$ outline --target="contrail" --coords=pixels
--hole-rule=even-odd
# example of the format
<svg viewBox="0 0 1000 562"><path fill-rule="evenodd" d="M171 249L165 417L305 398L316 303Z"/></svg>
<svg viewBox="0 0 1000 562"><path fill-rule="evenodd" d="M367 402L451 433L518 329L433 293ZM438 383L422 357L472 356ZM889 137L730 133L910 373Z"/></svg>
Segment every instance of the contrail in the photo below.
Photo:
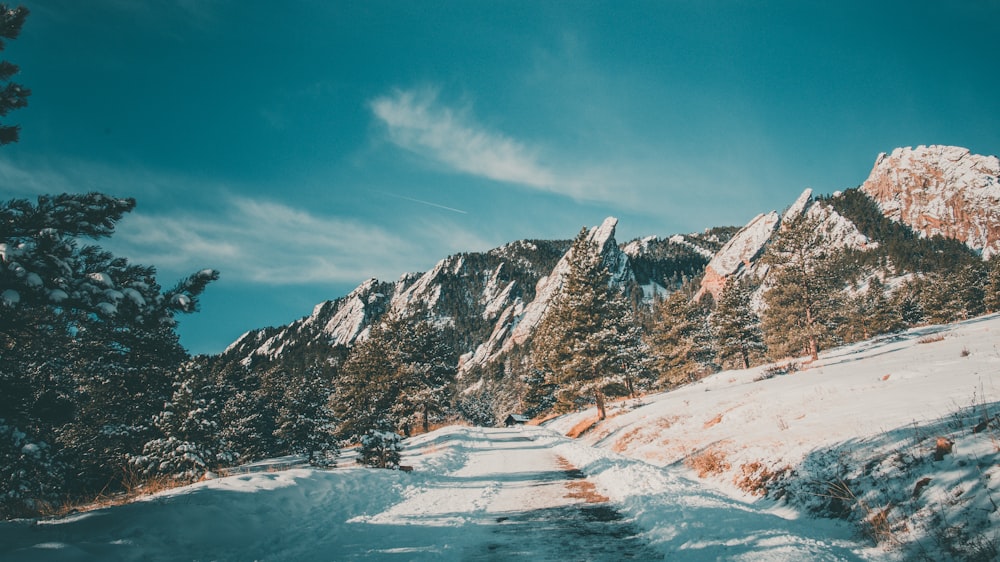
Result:
<svg viewBox="0 0 1000 562"><path fill-rule="evenodd" d="M380 192L385 195L391 197L425 205L461 214L468 214L467 211L442 205L436 203L400 195L384 192Z"/></svg>

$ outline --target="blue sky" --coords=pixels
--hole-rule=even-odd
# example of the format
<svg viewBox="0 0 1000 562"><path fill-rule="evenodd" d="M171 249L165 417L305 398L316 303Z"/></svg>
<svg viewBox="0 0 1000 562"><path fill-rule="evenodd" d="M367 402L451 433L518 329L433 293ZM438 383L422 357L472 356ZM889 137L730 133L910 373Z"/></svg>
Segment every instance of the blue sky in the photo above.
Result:
<svg viewBox="0 0 1000 562"><path fill-rule="evenodd" d="M610 215L620 218L618 240L744 224L758 213L787 206L806 186L823 193L856 186L865 179L878 153L900 146L953 143L986 155L1000 152L1000 87L995 29L1000 2L670 2L367 2L219 0L24 0L31 13L20 36L1 55L22 67L18 80L33 90L28 105L3 121L23 125L20 143L0 148L0 195L4 199L56 192L97 190L138 199L138 207L102 245L137 262L157 266L164 285L207 266L222 270L222 279L208 289L199 314L181 319L182 342L194 353L218 352L247 329L282 324L309 313L315 303L344 295L369 276L392 281L406 271L426 271L447 254L484 250L521 238L567 238Z"/></svg>

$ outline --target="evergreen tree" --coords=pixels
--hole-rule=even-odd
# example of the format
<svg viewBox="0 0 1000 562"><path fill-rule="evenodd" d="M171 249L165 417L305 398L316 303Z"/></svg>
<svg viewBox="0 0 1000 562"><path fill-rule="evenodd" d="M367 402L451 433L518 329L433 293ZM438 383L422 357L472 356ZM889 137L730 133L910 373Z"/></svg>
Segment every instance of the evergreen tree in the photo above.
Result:
<svg viewBox="0 0 1000 562"><path fill-rule="evenodd" d="M647 341L652 354L652 361L659 378L658 385L667 387L692 382L718 370L717 358L712 327L709 321L711 310L710 298L698 302L693 300L693 283L689 283L658 303L654 313L653 325L647 333Z"/></svg>
<svg viewBox="0 0 1000 562"><path fill-rule="evenodd" d="M330 398L330 406L337 420L336 436L345 440L358 440L370 431L376 429L384 431L394 428L395 422L387 419L399 393L398 367L400 363L390 335L398 326L399 319L389 318L371 328L368 337L356 344L341 368L335 389Z"/></svg>
<svg viewBox="0 0 1000 562"><path fill-rule="evenodd" d="M920 303L928 321L934 323L946 323L958 321L977 316L985 312L985 300L988 272L986 264L980 262L961 265L954 270L935 272L922 276L917 282L920 287Z"/></svg>
<svg viewBox="0 0 1000 562"><path fill-rule="evenodd" d="M723 361L735 361L740 368L747 369L764 355L766 348L764 344L760 318L753 309L752 299L755 288L750 279L746 278L728 280L720 296L718 304L710 317L717 338L720 357Z"/></svg>
<svg viewBox="0 0 1000 562"><path fill-rule="evenodd" d="M196 364L190 363L182 368L169 401L165 402L162 409L153 419L153 424L158 431L158 435L144 444L141 454L126 454L130 464L136 468L142 477L167 476L182 481L193 481L220 467L232 464L237 457L231 452L226 450L220 435L221 396L206 372Z"/></svg>
<svg viewBox="0 0 1000 562"><path fill-rule="evenodd" d="M368 430L360 437L360 442L358 462L371 467L389 469L398 469L400 464L401 436L389 430L373 428ZM385 426L384 422L378 426Z"/></svg>
<svg viewBox="0 0 1000 562"><path fill-rule="evenodd" d="M220 438L225 444L226 449L232 451L244 462L266 458L278 450L275 436L278 402L262 388L260 376L237 363L223 372L220 384L225 396L225 401L220 415L221 425Z"/></svg>
<svg viewBox="0 0 1000 562"><path fill-rule="evenodd" d="M628 331L629 320L622 316L628 307L614 304L615 298L623 298L610 283L610 273L603 261L600 250L589 239L587 230L583 229L574 241L569 254L569 269L560 293L556 296L536 330L533 341L533 357L537 368L546 374L547 382L555 385L558 405L562 410L579 406L591 399L596 403L600 420L605 418L604 398L606 393L623 394L620 390L627 388L626 375L629 368L626 347L640 344L633 333Z"/></svg>
<svg viewBox="0 0 1000 562"><path fill-rule="evenodd" d="M334 433L335 423L333 412L329 405L329 399L333 389L333 382L330 373L316 365L303 373L285 377L286 383L284 397L278 411L277 426L274 433L280 440L284 448L291 452L305 454L310 464L323 466L331 465L338 452Z"/></svg>
<svg viewBox="0 0 1000 562"><path fill-rule="evenodd" d="M845 307L846 313L843 321L837 329L840 338L847 342L867 340L877 335L890 332L903 327L903 322L899 311L886 294L884 285L879 278L875 277L868 281L868 289L845 301Z"/></svg>
<svg viewBox="0 0 1000 562"><path fill-rule="evenodd" d="M395 336L398 365L397 376L398 392L392 410L393 417L400 423L406 435L410 435L412 424L419 423L424 432L428 432L431 420L447 411L450 401L451 388L457 371L457 358L453 349L446 341L445 334L427 318L413 322L405 322Z"/></svg>
<svg viewBox="0 0 1000 562"><path fill-rule="evenodd" d="M840 284L835 253L829 246L830 237L821 219L807 213L794 218L782 226L776 239L767 250L764 260L772 268L770 286L764 295L766 309L762 324L766 344L773 356L778 357L806 352L815 360L821 347L835 341L833 328L837 325L838 303Z"/></svg>
<svg viewBox="0 0 1000 562"><path fill-rule="evenodd" d="M986 281L983 289L984 295L983 306L986 312L992 313L1000 311L1000 253L991 257L987 264L988 272Z"/></svg>
<svg viewBox="0 0 1000 562"><path fill-rule="evenodd" d="M11 111L26 106L30 90L10 80L19 72L19 67L7 61L0 61L0 112L0 116L5 116ZM5 4L0 4L0 48L1 52L4 47L3 39L13 40L19 36L22 27L29 13L28 9L22 6L11 9ZM20 126L0 125L0 145L17 142L19 135Z"/></svg>
<svg viewBox="0 0 1000 562"><path fill-rule="evenodd" d="M174 331L176 314L197 311L198 296L219 273L205 269L164 292L156 281L154 268L131 264L94 246L79 247L78 238L97 239L111 235L118 220L134 207L135 202L94 193L39 196L35 204L23 199L0 203L0 384L0 419L35 443L44 442L63 474L52 474L46 481L60 481L59 492L63 495L84 494L122 486L128 454L136 454L155 432L153 420L171 393L171 382L186 355Z"/></svg>

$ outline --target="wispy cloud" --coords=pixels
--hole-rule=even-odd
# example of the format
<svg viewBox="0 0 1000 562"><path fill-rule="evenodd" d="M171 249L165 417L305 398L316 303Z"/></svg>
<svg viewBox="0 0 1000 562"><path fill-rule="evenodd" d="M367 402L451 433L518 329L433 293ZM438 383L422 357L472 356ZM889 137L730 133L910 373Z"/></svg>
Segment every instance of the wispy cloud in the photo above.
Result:
<svg viewBox="0 0 1000 562"><path fill-rule="evenodd" d="M464 111L457 111L438 103L436 92L428 89L407 91L399 90L388 96L379 97L371 102L371 108L376 117L385 124L392 142L405 149L440 162L458 171L499 181L514 183L553 191L557 186L557 180L553 173L539 162L538 151L501 133L488 130L479 125Z"/></svg>
<svg viewBox="0 0 1000 562"><path fill-rule="evenodd" d="M369 276L396 278L416 252L413 242L382 228L351 219L321 216L305 210L267 200L231 196L226 198L210 213L188 212L170 215L137 213L123 221L115 247L138 260L173 269L211 267L222 270L226 277L246 282L276 285L356 281Z"/></svg>
<svg viewBox="0 0 1000 562"><path fill-rule="evenodd" d="M386 196L393 198L412 202L435 208L449 211L460 214L468 214L467 211L424 200L385 192L379 192Z"/></svg>
<svg viewBox="0 0 1000 562"><path fill-rule="evenodd" d="M139 206L119 223L115 236L96 243L135 262L157 266L165 283L208 266L222 271L224 279L241 283L276 285L358 282L370 276L393 280L406 271L429 268L435 260L457 249L417 220L404 221L394 216L391 230L374 219L328 214L316 209L259 196L234 194L262 192L261 186L238 186L216 181L141 169L127 169L69 159L33 159L19 161L0 156L0 185L5 186L5 197L33 198L42 193L101 191L116 196L137 196Z"/></svg>

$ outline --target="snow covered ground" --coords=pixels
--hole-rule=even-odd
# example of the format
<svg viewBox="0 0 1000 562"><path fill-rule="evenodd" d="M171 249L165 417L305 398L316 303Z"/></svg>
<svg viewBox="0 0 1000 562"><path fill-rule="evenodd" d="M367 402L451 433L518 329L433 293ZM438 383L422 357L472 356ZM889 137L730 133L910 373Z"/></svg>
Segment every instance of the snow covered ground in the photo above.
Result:
<svg viewBox="0 0 1000 562"><path fill-rule="evenodd" d="M679 559L690 560L854 560L987 558L997 541L1000 462L1000 388L1000 315L949 326L927 327L828 352L796 372L765 377L765 368L724 372L680 390L617 405L610 418L575 441L562 435L595 413L584 410L541 426L506 429L450 427L408 440L403 463L415 467L410 473L359 468L348 457L333 471L298 468L276 471L251 471L164 492L133 503L49 520L23 520L0 523L0 560L506 560L522 557L534 560ZM860 530L885 540L877 548ZM810 517L842 515L846 520Z"/></svg>

